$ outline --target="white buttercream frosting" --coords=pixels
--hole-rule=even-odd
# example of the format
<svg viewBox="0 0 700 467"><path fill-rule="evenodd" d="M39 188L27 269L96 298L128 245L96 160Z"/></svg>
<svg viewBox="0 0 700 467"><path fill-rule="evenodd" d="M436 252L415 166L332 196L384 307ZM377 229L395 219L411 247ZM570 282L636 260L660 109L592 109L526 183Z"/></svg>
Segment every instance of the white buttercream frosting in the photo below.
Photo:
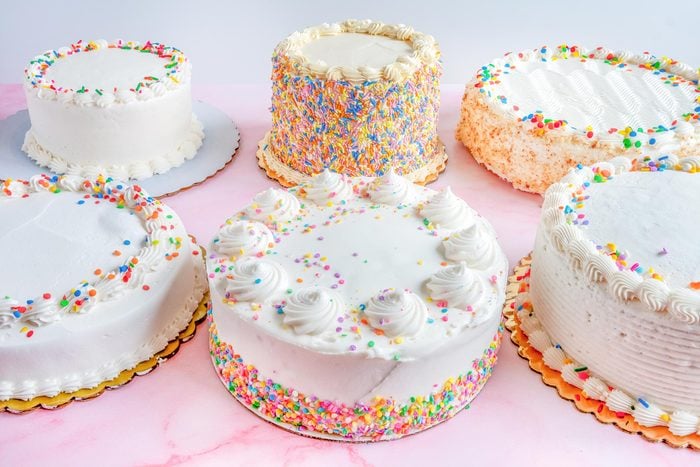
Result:
<svg viewBox="0 0 700 467"><path fill-rule="evenodd" d="M311 179L303 185L303 188L306 198L320 205L334 204L341 203L350 199L353 195L353 188L343 176L327 169Z"/></svg>
<svg viewBox="0 0 700 467"><path fill-rule="evenodd" d="M462 228L466 228L474 222L475 217L474 213L464 200L456 197L449 186L433 196L423 206L420 210L420 214L430 221L430 222L439 228L451 230Z"/></svg>
<svg viewBox="0 0 700 467"><path fill-rule="evenodd" d="M300 203L296 196L285 190L270 188L256 195L247 210L247 214L250 219L262 222L285 222L290 220L297 216L300 210Z"/></svg>
<svg viewBox="0 0 700 467"><path fill-rule="evenodd" d="M410 337L418 335L425 325L428 314L427 307L420 297L407 290L385 290L370 299L364 312L373 327L380 330L390 338L401 336Z"/></svg>
<svg viewBox="0 0 700 467"><path fill-rule="evenodd" d="M369 186L368 191L371 200L377 203L392 205L407 204L412 202L415 198L415 191L414 184L405 178L398 175L392 169L384 175L375 179Z"/></svg>
<svg viewBox="0 0 700 467"><path fill-rule="evenodd" d="M338 318L345 309L345 304L341 296L331 290L313 287L299 290L287 298L287 303L284 308L284 324L292 328L296 334L302 334L317 335L332 330Z"/></svg>
<svg viewBox="0 0 700 467"><path fill-rule="evenodd" d="M220 228L217 239L214 244L214 249L221 254L233 257L255 256L263 253L274 246L274 237L271 231L266 225L259 222L243 221L230 221Z"/></svg>
<svg viewBox="0 0 700 467"><path fill-rule="evenodd" d="M258 302L274 299L288 287L289 279L285 270L276 262L264 259L246 258L235 263L235 267L230 276L226 278L226 292L229 298L237 301Z"/></svg>
<svg viewBox="0 0 700 467"><path fill-rule="evenodd" d="M427 287L430 291L431 298L435 300L443 300L447 302L447 306L461 308L478 309L482 302L486 287L482 277L471 270L463 263L443 268L431 277L427 283Z"/></svg>

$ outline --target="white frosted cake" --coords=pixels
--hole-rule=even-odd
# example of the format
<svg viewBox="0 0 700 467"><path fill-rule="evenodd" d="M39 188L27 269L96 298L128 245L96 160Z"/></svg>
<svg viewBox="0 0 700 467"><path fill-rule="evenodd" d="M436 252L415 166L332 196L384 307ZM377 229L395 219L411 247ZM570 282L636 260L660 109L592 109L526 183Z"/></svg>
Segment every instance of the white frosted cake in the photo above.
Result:
<svg viewBox="0 0 700 467"><path fill-rule="evenodd" d="M70 46L48 51L34 58L25 71L24 85L31 126L26 135L23 150L40 165L50 168L54 172L94 178L100 174L122 179L141 179L165 172L195 156L204 136L201 124L193 113L190 85L191 67L185 55L177 49L162 44L99 40L86 42L80 41Z"/></svg>
<svg viewBox="0 0 700 467"><path fill-rule="evenodd" d="M417 432L450 418L473 399L491 374L501 336L500 318L508 266L490 225L448 188L438 192L422 188L391 172L380 178L348 178L326 171L302 185L287 190L269 189L255 196L252 203L225 222L212 242L208 265L212 301L211 328L211 354L223 382L239 401L260 416L289 430L316 437L357 441L392 439Z"/></svg>
<svg viewBox="0 0 700 467"><path fill-rule="evenodd" d="M697 232L700 215L700 158L668 155L635 159L617 158L612 161L575 169L546 192L541 221L532 258L529 295L521 306L519 318L531 345L542 353L547 366L560 372L566 382L582 389L586 397L601 402L619 417L629 413L639 425L667 427L673 435L684 436L700 432L700 250Z"/></svg>
<svg viewBox="0 0 700 467"><path fill-rule="evenodd" d="M445 167L447 155L437 133L440 98L439 79L442 73L439 48L434 38L401 24L394 25L370 20L348 20L342 22L315 26L294 33L278 44L272 56L272 128L259 144L258 153L259 164L269 175L285 186L296 185L327 169L350 176L380 176L392 170L418 183L432 182Z"/></svg>
<svg viewBox="0 0 700 467"><path fill-rule="evenodd" d="M697 69L668 58L606 49L562 45L554 48L543 47L518 53L510 53L483 66L465 89L457 135L477 161L521 190L540 193L567 173L568 169L578 164L589 165L619 156L632 158L653 152L674 152L680 157L697 155L700 151L700 91Z"/></svg>
<svg viewBox="0 0 700 467"><path fill-rule="evenodd" d="M28 181L6 181L0 185L0 253L4 266L0 274L0 401L69 394L108 381L159 352L187 326L206 290L204 263L200 250L191 240L174 212L135 186L118 183L109 179L87 180L72 176L55 177L37 176Z"/></svg>

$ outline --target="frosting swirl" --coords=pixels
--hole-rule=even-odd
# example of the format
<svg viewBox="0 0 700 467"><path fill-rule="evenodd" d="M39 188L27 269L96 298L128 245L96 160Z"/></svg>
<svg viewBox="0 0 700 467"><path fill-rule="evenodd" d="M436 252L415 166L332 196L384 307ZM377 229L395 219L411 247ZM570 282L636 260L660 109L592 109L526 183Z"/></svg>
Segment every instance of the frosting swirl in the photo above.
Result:
<svg viewBox="0 0 700 467"><path fill-rule="evenodd" d="M449 306L463 309L470 306L476 309L482 302L484 297L485 285L481 276L475 273L467 267L464 263L449 266L442 269L432 276L427 283L431 298L435 300L446 300Z"/></svg>
<svg viewBox="0 0 700 467"><path fill-rule="evenodd" d="M21 320L34 326L40 326L49 324L60 319L59 308L56 303L55 299L51 298L47 299L42 298L29 306L26 312L22 315Z"/></svg>
<svg viewBox="0 0 700 467"><path fill-rule="evenodd" d="M270 188L254 196L252 204L246 210L246 214L250 219L262 222L285 222L293 219L300 212L300 202L295 196L287 191L273 188Z"/></svg>
<svg viewBox="0 0 700 467"><path fill-rule="evenodd" d="M5 298L0 298L0 329L2 328L9 327L12 323L14 317L14 313L13 308L19 305L19 301L7 297Z"/></svg>
<svg viewBox="0 0 700 467"><path fill-rule="evenodd" d="M467 228L458 231L452 234L446 239L442 243L445 250L445 257L452 261L463 261L468 267L483 270L493 265L496 259L498 249L492 236L486 231L482 225L475 223Z"/></svg>
<svg viewBox="0 0 700 467"><path fill-rule="evenodd" d="M287 299L287 303L284 307L284 324L292 328L296 334L318 335L330 330L335 326L337 319L344 311L345 305L340 295L328 289L317 287L307 287L297 291Z"/></svg>
<svg viewBox="0 0 700 467"><path fill-rule="evenodd" d="M420 210L420 214L438 227L451 230L466 227L474 223L474 215L471 209L465 201L454 195L450 187L448 187L435 194Z"/></svg>
<svg viewBox="0 0 700 467"><path fill-rule="evenodd" d="M373 328L383 331L386 336L392 338L402 336L410 337L418 334L423 328L426 322L428 312L427 307L419 296L407 290L401 291L390 289L381 292L370 299L364 312Z"/></svg>
<svg viewBox="0 0 700 467"><path fill-rule="evenodd" d="M263 224L259 222L243 221L234 221L223 226L219 231L218 236L214 241L214 249L218 252L224 255L236 257L242 257L262 254L266 251L274 246L274 238L272 232Z"/></svg>
<svg viewBox="0 0 700 467"><path fill-rule="evenodd" d="M678 289L670 292L669 299L668 312L672 316L680 321L690 324L698 324L700 321L700 294L689 289Z"/></svg>
<svg viewBox="0 0 700 467"><path fill-rule="evenodd" d="M412 202L415 197L415 188L412 182L403 177L396 174L392 168L387 173L373 181L368 188L368 193L372 202L390 205L406 204Z"/></svg>
<svg viewBox="0 0 700 467"><path fill-rule="evenodd" d="M346 181L344 177L327 169L321 173L316 175L303 185L303 189L306 194L306 198L314 202L319 205L326 205L330 203L338 203L347 200L353 196L353 190L351 184Z"/></svg>
<svg viewBox="0 0 700 467"><path fill-rule="evenodd" d="M272 298L288 287L289 282L288 275L281 265L273 261L262 259L245 258L235 263L233 277L227 278L226 291L228 297L240 302L262 302Z"/></svg>

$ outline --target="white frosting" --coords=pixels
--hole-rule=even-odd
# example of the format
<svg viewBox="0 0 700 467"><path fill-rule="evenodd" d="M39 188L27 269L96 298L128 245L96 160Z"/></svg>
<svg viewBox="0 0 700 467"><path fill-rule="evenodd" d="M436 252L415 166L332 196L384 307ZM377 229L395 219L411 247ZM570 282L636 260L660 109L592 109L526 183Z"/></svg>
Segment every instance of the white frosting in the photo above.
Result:
<svg viewBox="0 0 700 467"><path fill-rule="evenodd" d="M533 113L540 112L546 119L567 121L563 128L585 135L590 131L596 140L621 144L624 138L655 148L675 150L680 142L693 137L698 145L697 121L683 116L697 111L697 71L687 65L651 55L609 50L603 48L589 49L579 48L563 52L558 48L546 48L507 54L504 58L494 60L481 70L488 70L488 84L482 94L492 105L504 112L528 123ZM618 131L629 127L634 133L622 134ZM648 131L662 127L660 131Z"/></svg>
<svg viewBox="0 0 700 467"><path fill-rule="evenodd" d="M498 246L492 234L486 230L482 224L475 223L465 229L453 233L443 241L443 245L445 252L445 256L452 261L464 261L468 267L479 269L485 269L493 265L495 258L498 254Z"/></svg>
<svg viewBox="0 0 700 467"><path fill-rule="evenodd" d="M433 196L420 208L420 214L430 221L433 224L438 227L451 230L468 227L474 222L475 215L472 209L467 205L465 201L454 195L449 186Z"/></svg>
<svg viewBox="0 0 700 467"><path fill-rule="evenodd" d="M302 185L307 199L312 201L317 204L322 205L342 203L353 196L352 188L345 177L336 173L326 169L317 176L313 177L306 183Z"/></svg>
<svg viewBox="0 0 700 467"><path fill-rule="evenodd" d="M91 177L102 174L121 179L143 179L178 166L195 156L204 136L201 124L192 113L189 65L183 55L177 66L168 68L172 59L151 53L97 46L94 50L73 53L51 60L52 64L44 69L42 65L47 58L43 55L34 59L27 70L25 91L31 124L22 149L39 164L56 172Z"/></svg>
<svg viewBox="0 0 700 467"><path fill-rule="evenodd" d="M485 291L487 287L483 280L482 276L466 267L464 263L455 265L444 268L431 277L426 286L430 291L430 295L433 300L443 300L447 302L445 306L455 307L465 309L478 309L481 304Z"/></svg>
<svg viewBox="0 0 700 467"><path fill-rule="evenodd" d="M274 246L274 237L271 231L263 224L259 222L243 221L228 221L221 228L215 241L213 247L220 254L235 258L239 258L249 256L259 256Z"/></svg>
<svg viewBox="0 0 700 467"><path fill-rule="evenodd" d="M0 256L18 267L0 271L1 295L11 297L0 302L0 401L12 398L28 399L41 395L50 396L96 385L147 359L160 350L186 326L205 289L203 262L176 215L143 193L115 183L112 188L105 186L98 189L120 199L123 193L124 210L107 200L89 197L95 191L93 183L68 177L52 182L37 176L25 185L28 197L0 195L0 216L8 221L0 224ZM136 201L144 204L141 211L132 211ZM60 194L53 193L55 185L60 187ZM8 304L14 313L7 316Z"/></svg>
<svg viewBox="0 0 700 467"><path fill-rule="evenodd" d="M229 298L236 301L253 302L261 302L274 299L288 287L289 279L286 272L279 264L268 260L247 258L236 262L232 275L226 277L226 293Z"/></svg>
<svg viewBox="0 0 700 467"><path fill-rule="evenodd" d="M300 203L298 199L284 190L274 188L270 188L256 195L247 210L247 216L251 219L262 222L285 222L290 220L298 214L300 209Z"/></svg>
<svg viewBox="0 0 700 467"><path fill-rule="evenodd" d="M700 210L691 200L700 198L700 179L674 157L662 157L655 164L666 162L677 169L660 172L628 171L629 167L616 167L617 175L604 183L593 183L581 193L583 206L567 213L577 202L559 195L568 185L556 184L545 195L545 206L533 254L530 295L538 322L533 327L540 327L573 359L586 365L595 376L616 389L607 399L607 405L613 410L632 414L639 423L647 426L666 425L673 426L674 433L689 433L688 420L700 413L700 367L694 363L700 360L700 352L695 344L700 338L700 292L690 286L700 278L700 257L695 238L696 223ZM594 173L588 169L575 172L568 176L570 193L574 193L581 184L590 182ZM564 216L556 218L545 214L561 200ZM614 249L625 256L625 266L618 265L607 253ZM545 354L545 364L556 369L556 363ZM579 232L568 240L561 231ZM626 398L635 398L632 410ZM681 413L677 422L673 422L673 413Z"/></svg>
<svg viewBox="0 0 700 467"><path fill-rule="evenodd" d="M407 42L383 36L366 34L349 33L334 35L322 35L303 46L300 52L311 62L323 62L330 67L347 67L351 68L368 67L378 69L393 63L401 56L410 54L413 50Z"/></svg>
<svg viewBox="0 0 700 467"><path fill-rule="evenodd" d="M331 80L346 80L352 82L383 79L402 82L416 72L422 65L435 63L439 58L439 52L433 37L415 31L410 27L402 25L390 25L369 20L349 20L341 23L325 24L293 33L276 47L276 54L285 54L295 63L301 73Z"/></svg>
<svg viewBox="0 0 700 467"><path fill-rule="evenodd" d="M391 168L386 174L377 178L369 185L368 192L372 201L383 204L395 205L411 203L415 198L415 193L414 184L405 178L396 174Z"/></svg>
<svg viewBox="0 0 700 467"><path fill-rule="evenodd" d="M259 373L285 386L346 403L369 400L375 395L403 397L409 394L426 394L433 390L432 385L467 371L472 360L481 355L496 331L503 300L507 261L498 247L489 268L468 271L478 285L470 287L465 280L455 286L477 306L471 312L451 304L449 309L430 297L426 284L432 275L456 265L445 257L440 246L447 230L426 226L416 207L434 196L434 191L411 184L415 199L407 204L389 196L387 205L369 198L385 182L358 178L344 178L327 172L306 184L289 190L289 195L309 198L309 188L322 202L328 190L319 188L343 184L344 203L304 202L297 216L288 222L269 224L278 241L262 259L273 262L286 272L289 280L287 289L277 288L262 302L238 300L226 296L227 276L236 277L236 262L217 253L209 258L209 271L217 271L211 279L214 321L221 339L231 344L245 361L259 369ZM458 229L478 222L489 233L490 226L472 211ZM247 207L232 219L247 219L251 212ZM393 175L392 185L404 185L399 176ZM349 370L358 381L348 381ZM449 294L449 285L442 290Z"/></svg>

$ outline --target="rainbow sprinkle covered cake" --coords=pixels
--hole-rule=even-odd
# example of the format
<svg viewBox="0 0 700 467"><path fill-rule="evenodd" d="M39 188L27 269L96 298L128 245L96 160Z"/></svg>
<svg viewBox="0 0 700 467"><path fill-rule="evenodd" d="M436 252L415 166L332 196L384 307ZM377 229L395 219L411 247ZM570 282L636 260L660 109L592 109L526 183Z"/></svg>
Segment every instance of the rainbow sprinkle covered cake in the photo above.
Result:
<svg viewBox="0 0 700 467"><path fill-rule="evenodd" d="M252 203L226 221L211 244L208 267L212 299L210 334L211 356L223 383L242 404L261 417L291 431L315 437L351 441L388 440L415 433L448 419L470 403L491 375L502 333L501 317L508 264L489 224L448 188L437 192L421 187L390 171L381 178L352 178L325 171L291 190L269 189L255 196Z"/></svg>
<svg viewBox="0 0 700 467"><path fill-rule="evenodd" d="M665 155L632 159L620 157L588 167L579 166L547 190L532 260L529 289L518 305L518 318L531 346L541 352L546 366L559 372L565 382L582 390L583 397L600 402L597 412L608 410L617 418L631 417L630 422L645 427L666 427L674 436L689 436L700 432L700 253L697 234L700 215L700 158Z"/></svg>
<svg viewBox="0 0 700 467"><path fill-rule="evenodd" d="M380 22L349 20L335 24L326 24L296 32L280 43L275 50L272 59L272 128L259 144L258 153L259 164L269 175L285 186L295 185L326 169L351 176L381 176L391 169L417 183L432 182L444 168L447 157L444 147L437 135L441 67L438 47L433 37L415 31L410 27L402 25L387 25Z"/></svg>
<svg viewBox="0 0 700 467"><path fill-rule="evenodd" d="M700 154L700 90L697 70L669 58L613 51L601 47L593 49L563 45L555 48L544 47L506 55L482 67L465 89L457 135L478 162L520 190L541 193L567 173L568 169L578 164L589 165L619 156L633 158L648 153L673 152L682 157Z"/></svg>
<svg viewBox="0 0 700 467"><path fill-rule="evenodd" d="M137 187L106 179L88 180L73 176L36 176L28 181L6 181L0 184L0 253L4 266L0 274L0 409L9 401L77 394L83 389L95 387L116 377L164 349L190 322L207 288L203 259L198 246L192 242L175 213Z"/></svg>
<svg viewBox="0 0 700 467"><path fill-rule="evenodd" d="M117 179L141 179L165 172L194 157L204 138L202 126L192 112L190 83L191 67L185 55L177 49L162 44L99 40L86 42L80 41L70 46L48 51L34 58L25 71L24 85L31 125L22 148L33 160L57 173L94 178L99 174L107 174Z"/></svg>

